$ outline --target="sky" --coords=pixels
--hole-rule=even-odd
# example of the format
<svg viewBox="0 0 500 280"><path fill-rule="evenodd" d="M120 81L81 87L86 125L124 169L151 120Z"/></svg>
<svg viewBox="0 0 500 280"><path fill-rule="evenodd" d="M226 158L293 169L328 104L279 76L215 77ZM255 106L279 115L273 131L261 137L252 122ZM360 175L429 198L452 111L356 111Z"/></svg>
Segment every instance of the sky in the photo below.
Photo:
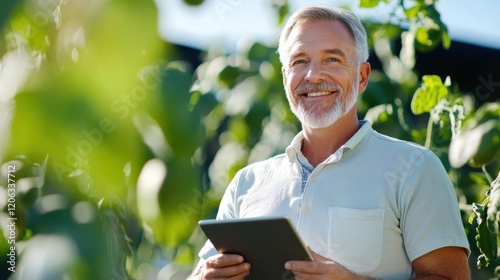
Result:
<svg viewBox="0 0 500 280"><path fill-rule="evenodd" d="M271 7L271 0L205 0L202 5L193 7L184 4L182 0L156 0L159 11L159 28L161 36L171 42L197 48L204 48L216 46L229 51L245 46L245 42L256 41L272 44L277 41L280 29L277 25L276 13ZM441 15L442 19L447 26L452 40L493 48L500 50L500 0L440 0L436 6ZM386 21L388 12L383 4L376 9L361 9L356 7L356 1L350 0L311 1L307 0L289 0L292 11L309 4L324 4L348 6L358 15L362 17L371 17L381 21Z"/></svg>

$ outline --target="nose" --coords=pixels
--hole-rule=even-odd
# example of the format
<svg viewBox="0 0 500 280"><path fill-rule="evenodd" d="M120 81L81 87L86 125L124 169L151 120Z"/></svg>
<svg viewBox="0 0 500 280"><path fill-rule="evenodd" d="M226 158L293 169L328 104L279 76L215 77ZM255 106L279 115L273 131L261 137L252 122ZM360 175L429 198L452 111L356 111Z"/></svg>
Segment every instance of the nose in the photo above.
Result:
<svg viewBox="0 0 500 280"><path fill-rule="evenodd" d="M319 64L315 62L311 62L307 68L305 76L305 80L311 83L318 83L323 81L325 77L325 73L323 67Z"/></svg>

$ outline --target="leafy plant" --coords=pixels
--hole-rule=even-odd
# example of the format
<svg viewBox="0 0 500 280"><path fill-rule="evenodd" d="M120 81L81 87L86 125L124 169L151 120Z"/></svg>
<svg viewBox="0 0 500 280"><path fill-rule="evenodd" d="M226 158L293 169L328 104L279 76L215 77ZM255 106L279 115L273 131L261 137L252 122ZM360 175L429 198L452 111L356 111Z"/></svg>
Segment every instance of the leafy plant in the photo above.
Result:
<svg viewBox="0 0 500 280"><path fill-rule="evenodd" d="M74 279L145 279L149 274L161 279L185 278L196 260L196 253L204 242L204 236L197 228L197 221L214 215L223 192L233 175L244 165L281 153L300 129L300 125L290 111L284 94L280 63L275 46L252 42L229 55L216 49L205 49L203 63L194 70L185 62L175 60L175 47L159 39L156 33L156 11L152 1L53 1L25 0L0 4L0 21L3 25L2 67L17 67L17 77L5 82L13 89L6 96L9 127L3 130L10 141L0 153L2 172L0 176L0 193L9 193L7 169L15 167L15 237L6 231L0 241L1 273L9 273L4 278L52 279L66 277ZM451 43L434 1L360 1L360 7L370 8L385 4L391 7L389 23L366 22L370 45L382 64L383 71L374 69L368 88L359 100L359 116L371 121L376 129L386 134L426 145L440 157L454 182L463 212L465 229L469 232L468 217L473 226L468 234L477 239L480 267L490 271L498 265L499 183L488 174L498 174L500 104L496 102L475 109L468 94L451 85L452 76L444 81L436 75L425 75L420 81L415 70L415 53L432 50L441 43L447 49ZM286 0L273 0L270 4L276 10L278 24L282 24L291 10ZM15 240L16 273L9 271L10 240ZM0 222L7 224L10 208L7 201L1 201ZM402 50L396 55L393 46L395 40L401 40ZM184 0L187 5L205 5L204 1ZM410 27L405 30L400 28L401 22ZM40 261L40 252L48 256Z"/></svg>

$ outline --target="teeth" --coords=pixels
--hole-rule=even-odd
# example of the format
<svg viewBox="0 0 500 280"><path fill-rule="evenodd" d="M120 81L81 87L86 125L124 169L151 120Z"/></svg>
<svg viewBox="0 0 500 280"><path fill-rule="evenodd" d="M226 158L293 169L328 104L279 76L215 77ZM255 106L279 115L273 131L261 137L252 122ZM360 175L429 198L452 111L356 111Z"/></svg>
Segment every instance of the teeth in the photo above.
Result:
<svg viewBox="0 0 500 280"><path fill-rule="evenodd" d="M322 92L311 92L306 95L309 97L313 97L327 95L331 93L332 92L326 91Z"/></svg>

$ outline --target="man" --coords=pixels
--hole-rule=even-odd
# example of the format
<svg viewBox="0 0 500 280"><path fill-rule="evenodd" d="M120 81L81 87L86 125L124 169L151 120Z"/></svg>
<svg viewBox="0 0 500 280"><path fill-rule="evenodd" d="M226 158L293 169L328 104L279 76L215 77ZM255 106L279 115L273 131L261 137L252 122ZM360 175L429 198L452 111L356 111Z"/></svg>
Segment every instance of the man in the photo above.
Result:
<svg viewBox="0 0 500 280"><path fill-rule="evenodd" d="M462 225L455 193L448 177L438 158L425 148L379 134L373 130L368 122L358 121L356 111L357 95L366 89L370 72L365 31L358 18L348 11L324 6L314 6L301 9L290 18L280 37L279 48L285 90L291 109L302 123L302 130L294 139L284 154L250 165L239 171L229 186L221 202L217 218L224 219L276 215L287 216L294 224L301 236L312 251L314 261L288 261L284 266L300 279L469 279L468 257L469 247ZM208 241L200 253L201 260L191 279L242 279L251 272L251 266L239 255L219 254Z"/></svg>

